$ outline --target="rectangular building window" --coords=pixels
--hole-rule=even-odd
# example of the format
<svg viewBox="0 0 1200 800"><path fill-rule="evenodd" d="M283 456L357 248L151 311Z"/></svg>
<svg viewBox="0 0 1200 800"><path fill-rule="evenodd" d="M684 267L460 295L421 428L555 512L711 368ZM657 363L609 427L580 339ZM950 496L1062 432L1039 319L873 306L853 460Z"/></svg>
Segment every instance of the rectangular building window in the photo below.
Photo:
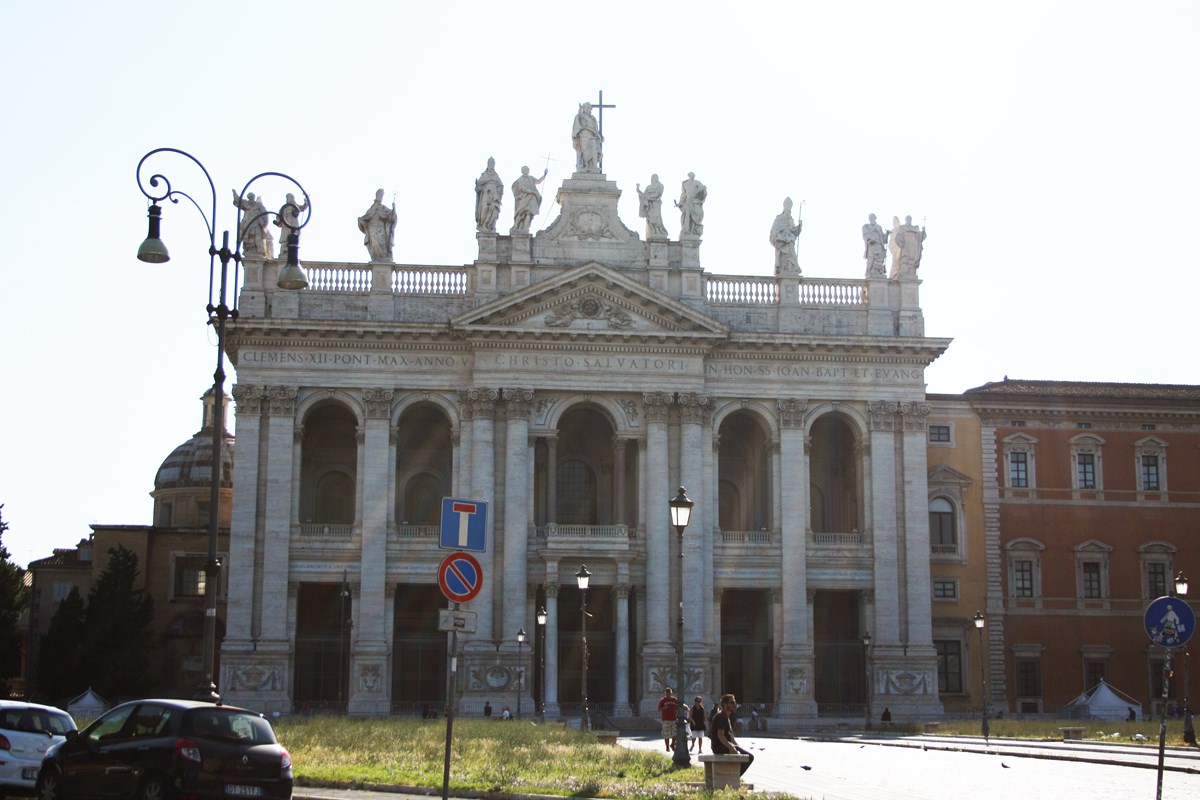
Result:
<svg viewBox="0 0 1200 800"><path fill-rule="evenodd" d="M1028 698L1041 696L1040 660L1032 658L1018 658L1015 662L1016 691L1018 696Z"/></svg>
<svg viewBox="0 0 1200 800"><path fill-rule="evenodd" d="M1160 562L1149 562L1147 565L1147 588L1150 599L1167 596L1167 564Z"/></svg>
<svg viewBox="0 0 1200 800"><path fill-rule="evenodd" d="M1032 560L1014 560L1013 565L1013 582L1015 597L1030 598L1034 596L1034 577Z"/></svg>
<svg viewBox="0 0 1200 800"><path fill-rule="evenodd" d="M935 579L933 583L933 595L934 599L943 600L954 600L958 598L957 586L957 582L953 580L937 580Z"/></svg>
<svg viewBox="0 0 1200 800"><path fill-rule="evenodd" d="M936 443L949 443L951 439L950 425L930 425L928 429L929 433L929 441Z"/></svg>
<svg viewBox="0 0 1200 800"><path fill-rule="evenodd" d="M952 640L934 640L937 657L938 683L939 693L962 693L963 689L962 670L962 646L960 641Z"/></svg>
<svg viewBox="0 0 1200 800"><path fill-rule="evenodd" d="M1079 453L1077 457L1077 480L1079 489L1096 489L1096 472L1095 455L1091 453Z"/></svg>
<svg viewBox="0 0 1200 800"><path fill-rule="evenodd" d="M174 598L200 598L205 595L206 587L206 577L204 566L205 559L201 557L180 557L175 559L174 594Z"/></svg>
<svg viewBox="0 0 1200 800"><path fill-rule="evenodd" d="M1084 663L1085 673L1085 678L1087 689L1096 686L1101 680L1108 681L1108 660L1090 659Z"/></svg>
<svg viewBox="0 0 1200 800"><path fill-rule="evenodd" d="M1081 589L1082 597L1089 599L1099 599L1103 597L1101 574L1101 563L1093 561L1086 561L1081 564L1082 572L1082 584Z"/></svg>
<svg viewBox="0 0 1200 800"><path fill-rule="evenodd" d="M1013 452L1009 454L1009 464L1010 468L1009 483L1010 487L1017 488L1028 488L1028 465L1027 454L1023 452Z"/></svg>
<svg viewBox="0 0 1200 800"><path fill-rule="evenodd" d="M1143 455L1141 465L1141 475L1142 489L1145 491L1158 491L1160 488L1159 475L1159 461L1157 455Z"/></svg>

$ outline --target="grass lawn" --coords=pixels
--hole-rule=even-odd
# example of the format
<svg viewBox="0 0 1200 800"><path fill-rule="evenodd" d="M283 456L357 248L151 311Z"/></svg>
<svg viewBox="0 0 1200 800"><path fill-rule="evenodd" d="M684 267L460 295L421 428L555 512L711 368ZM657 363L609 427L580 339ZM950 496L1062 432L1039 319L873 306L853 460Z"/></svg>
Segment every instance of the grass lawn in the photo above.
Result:
<svg viewBox="0 0 1200 800"><path fill-rule="evenodd" d="M994 737L1039 740L1061 740L1060 727L1080 726L1085 728L1084 739L1091 740L1129 743L1157 747L1160 724L1157 719L1133 722L1089 720L1030 720L1000 719L989 721L990 735ZM981 736L981 720L964 718L941 720L936 735L957 736ZM1167 725L1166 745L1184 747L1182 720L1168 719Z"/></svg>
<svg viewBox="0 0 1200 800"><path fill-rule="evenodd" d="M694 796L745 797L748 792L704 792L703 771L698 765L677 771L667 754L598 744L593 736L555 725L463 719L454 720L450 772L451 789L590 797L633 797L651 800ZM373 784L442 788L446 721L399 718L285 717L274 722L278 738L292 755L297 785L348 787ZM789 795L758 792L755 800L782 800Z"/></svg>

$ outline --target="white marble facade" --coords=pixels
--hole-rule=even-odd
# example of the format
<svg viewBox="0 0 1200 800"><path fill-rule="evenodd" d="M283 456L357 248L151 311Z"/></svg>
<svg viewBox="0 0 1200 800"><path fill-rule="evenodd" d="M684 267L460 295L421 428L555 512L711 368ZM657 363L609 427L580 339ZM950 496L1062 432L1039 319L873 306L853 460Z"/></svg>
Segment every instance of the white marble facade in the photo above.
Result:
<svg viewBox="0 0 1200 800"><path fill-rule="evenodd" d="M539 233L503 235L478 225L479 258L466 266L399 267L390 263L306 263L309 289L274 289L275 261L249 261L229 350L237 368L236 437L228 626L221 653L221 689L228 701L286 713L335 697L352 713L383 714L440 699L431 667L446 647L415 608L441 604L435 569L441 557L426 508L431 494L485 500L492 504L483 593L463 608L477 613L477 632L464 636L456 692L463 714L517 703L542 696L549 716L578 707L578 600L574 575L582 563L591 571L588 696L608 714L652 713L664 682L686 697L734 691L787 720L848 713L870 685L871 702L899 717L940 713L931 627L923 370L950 342L924 336L915 270L857 280L776 275L724 277L701 268L699 236L644 241L617 216L620 188L604 174L589 168L558 186L559 216ZM697 504L680 559L666 504L680 484ZM682 687L675 668L681 583L685 672ZM851 645L866 630L873 638L869 664ZM346 652L344 672L320 661ZM533 616L544 603L549 619L543 632ZM857 252L847 253L846 272L860 270ZM531 642L518 649L517 629L527 630Z"/></svg>

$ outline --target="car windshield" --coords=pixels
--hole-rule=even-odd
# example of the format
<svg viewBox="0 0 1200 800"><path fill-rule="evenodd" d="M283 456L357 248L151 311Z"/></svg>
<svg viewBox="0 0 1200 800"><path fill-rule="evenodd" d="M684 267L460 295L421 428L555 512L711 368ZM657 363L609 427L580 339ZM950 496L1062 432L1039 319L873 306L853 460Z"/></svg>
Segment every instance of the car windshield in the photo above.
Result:
<svg viewBox="0 0 1200 800"><path fill-rule="evenodd" d="M254 744L273 744L277 741L270 725L264 718L251 712L220 708L197 708L191 710L185 715L182 731L182 735L200 738L212 738Z"/></svg>
<svg viewBox="0 0 1200 800"><path fill-rule="evenodd" d="M70 716L64 713L35 708L21 708L17 707L0 709L0 729L5 730L23 732L49 733L61 736L77 728Z"/></svg>

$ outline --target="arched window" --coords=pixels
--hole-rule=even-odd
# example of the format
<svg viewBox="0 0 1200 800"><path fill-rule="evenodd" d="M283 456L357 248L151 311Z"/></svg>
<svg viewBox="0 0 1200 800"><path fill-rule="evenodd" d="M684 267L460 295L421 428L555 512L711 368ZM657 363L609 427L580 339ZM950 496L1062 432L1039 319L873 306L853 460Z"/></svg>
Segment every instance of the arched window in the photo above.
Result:
<svg viewBox="0 0 1200 800"><path fill-rule="evenodd" d="M313 521L317 523L336 524L354 524L355 481L343 471L332 471L320 477L317 483L315 510Z"/></svg>
<svg viewBox="0 0 1200 800"><path fill-rule="evenodd" d="M406 488L404 507L407 515L402 522L413 525L439 525L441 509L441 499L445 494L442 483L438 478L428 473L413 476Z"/></svg>
<svg viewBox="0 0 1200 800"><path fill-rule="evenodd" d="M958 543L955 508L947 499L939 497L930 501L929 508L930 540L932 554L956 554L958 549Z"/></svg>

